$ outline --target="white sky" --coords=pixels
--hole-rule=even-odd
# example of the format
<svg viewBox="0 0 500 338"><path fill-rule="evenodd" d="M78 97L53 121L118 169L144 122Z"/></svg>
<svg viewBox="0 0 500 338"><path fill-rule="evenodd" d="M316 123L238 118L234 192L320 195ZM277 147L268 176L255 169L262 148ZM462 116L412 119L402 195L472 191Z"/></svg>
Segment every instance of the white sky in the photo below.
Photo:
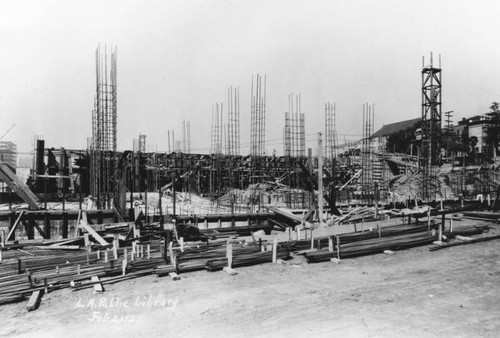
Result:
<svg viewBox="0 0 500 338"><path fill-rule="evenodd" d="M31 150L33 134L42 134L48 147L85 148L87 137L91 135L91 114L95 90L95 49L99 43L118 45L118 149L132 149L132 141L140 132L147 135L147 143L157 145L158 150L167 150L167 129L175 129L179 138L183 119L191 120L192 152L208 152L210 145L211 108L213 103L226 102L227 87L240 86L241 145L249 144L251 75L259 73L267 75L267 105L266 136L268 153L275 149L281 154L284 119L289 93L301 93L303 110L306 115L307 148L315 145L317 132L324 129L324 103L329 101L337 104L337 129L341 141L344 134L361 135L362 103L375 103L375 130L385 124L421 116L421 75L422 57L434 52L434 61L441 53L443 73L443 111L454 110L456 119L486 112L491 102L500 100L500 37L499 32L500 2L491 0L462 1L336 0L231 1L227 0L179 1L68 1L12 1L0 0L0 136L15 122L15 126L5 139L17 143L20 151Z"/></svg>

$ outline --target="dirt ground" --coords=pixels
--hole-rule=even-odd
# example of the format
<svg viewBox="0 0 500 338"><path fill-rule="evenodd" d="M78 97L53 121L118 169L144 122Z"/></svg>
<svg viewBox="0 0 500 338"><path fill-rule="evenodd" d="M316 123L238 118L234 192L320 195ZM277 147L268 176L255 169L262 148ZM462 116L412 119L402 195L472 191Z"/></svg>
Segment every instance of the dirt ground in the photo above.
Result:
<svg viewBox="0 0 500 338"><path fill-rule="evenodd" d="M201 271L182 274L179 281L151 276L106 286L104 294L94 294L92 289L73 291L66 289L45 295L38 310L27 313L25 302L0 307L1 324L0 336L17 337L88 337L94 336L151 337L300 337L308 335L329 337L498 337L500 330L500 240L454 247L432 252L425 247L396 252L392 255L381 254L344 260L341 264L325 263L307 264L302 256L295 256L284 264L265 264L249 267L236 268L239 274L232 276L222 271L214 272Z"/></svg>

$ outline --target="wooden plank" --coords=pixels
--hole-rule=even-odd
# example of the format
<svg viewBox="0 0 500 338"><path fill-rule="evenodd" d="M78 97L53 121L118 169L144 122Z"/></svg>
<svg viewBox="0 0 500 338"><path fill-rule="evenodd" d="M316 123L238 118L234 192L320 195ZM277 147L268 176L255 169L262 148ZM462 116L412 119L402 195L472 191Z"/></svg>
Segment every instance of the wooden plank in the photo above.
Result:
<svg viewBox="0 0 500 338"><path fill-rule="evenodd" d="M33 220L32 223L42 237L42 238L47 239L49 239L45 233L40 227L37 223L37 222Z"/></svg>
<svg viewBox="0 0 500 338"><path fill-rule="evenodd" d="M109 243L100 236L96 231L86 224L83 224L82 222L81 227L83 228L91 235L102 245L108 245Z"/></svg>
<svg viewBox="0 0 500 338"><path fill-rule="evenodd" d="M35 194L31 191L27 185L17 177L3 161L0 161L0 179L6 183L13 191L27 203L28 203L31 209L35 210L39 209L38 203L38 199Z"/></svg>
<svg viewBox="0 0 500 338"><path fill-rule="evenodd" d="M41 298L43 294L43 290L37 290L33 292L26 306L26 309L29 311L36 310L38 307L40 303Z"/></svg>
<svg viewBox="0 0 500 338"><path fill-rule="evenodd" d="M124 219L120 213L113 204L112 206L112 209L114 213L117 218L118 222L125 222Z"/></svg>
<svg viewBox="0 0 500 338"><path fill-rule="evenodd" d="M77 220L75 228L75 232L74 237L79 237L79 230L80 222L82 214L82 210L80 209L79 208Z"/></svg>
<svg viewBox="0 0 500 338"><path fill-rule="evenodd" d="M87 226L91 228L95 231L98 232L103 232L107 230L103 224L87 224ZM83 230L85 231L83 231L85 234L87 228L86 228L82 226Z"/></svg>
<svg viewBox="0 0 500 338"><path fill-rule="evenodd" d="M23 215L24 215L25 211L23 210L22 210L15 222L13 226L9 232L9 234L7 236L7 240L10 240L11 236L13 235L19 224Z"/></svg>

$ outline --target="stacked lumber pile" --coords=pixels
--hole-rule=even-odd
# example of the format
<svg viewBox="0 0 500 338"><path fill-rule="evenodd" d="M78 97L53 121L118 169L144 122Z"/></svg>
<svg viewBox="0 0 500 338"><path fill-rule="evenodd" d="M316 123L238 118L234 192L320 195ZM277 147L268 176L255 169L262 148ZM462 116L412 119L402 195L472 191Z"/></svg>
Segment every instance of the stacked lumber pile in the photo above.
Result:
<svg viewBox="0 0 500 338"><path fill-rule="evenodd" d="M249 266L268 262L272 262L272 251L266 251L262 252L262 247L256 244L250 245L236 241L214 241L214 242L196 247L187 248L182 252L177 254L175 258L179 273L206 269L210 271L220 270L227 265L227 244L235 245L232 249L232 254L233 258L232 263L233 266ZM280 245L277 248L277 254L278 258L285 259L290 258L289 251L284 247Z"/></svg>
<svg viewBox="0 0 500 338"><path fill-rule="evenodd" d="M264 252L257 252L242 254L233 257L232 264L233 267L237 267L254 265L264 263L269 263L273 261L273 253L270 251L266 251ZM205 268L210 271L215 271L223 269L226 266L228 266L228 259L224 257L207 260ZM290 253L286 250L277 250L277 259L285 260L290 258Z"/></svg>
<svg viewBox="0 0 500 338"><path fill-rule="evenodd" d="M367 230L367 231L348 233L342 234L338 236L342 244L362 241L370 239L408 234L427 231L428 227L426 224L412 224L410 225L397 225L380 228L372 228L372 231ZM289 251L301 251L311 249L311 239L306 239L304 240L282 243ZM328 247L330 236L314 237L314 246L318 249ZM437 229L437 225L432 225L430 229Z"/></svg>
<svg viewBox="0 0 500 338"><path fill-rule="evenodd" d="M114 250L96 251L89 252L87 248L69 251L61 250L49 250L35 246L27 246L22 249L27 255L4 259L0 266L0 304L4 304L22 300L35 291L40 290L48 291L72 287L93 286L88 280L95 277L100 278L121 277L134 278L144 275L153 273L156 267L164 263L159 243L149 245L149 250L145 250L139 246L140 250L133 253L131 248L116 248L116 259Z"/></svg>
<svg viewBox="0 0 500 338"><path fill-rule="evenodd" d="M500 221L500 213L498 212L484 211L464 211L462 215L468 218L473 219L487 220L496 222Z"/></svg>
<svg viewBox="0 0 500 338"><path fill-rule="evenodd" d="M326 249L305 253L306 260L311 263L327 261L333 258L346 258L381 253L387 250L400 250L417 246L428 245L438 240L437 233L434 236L427 233L427 226L413 226L400 226L383 228L380 232L380 237L372 234L377 232L357 233L347 234L338 236L339 241L337 246L337 238L332 238L333 246L333 250L329 250L328 245ZM467 236L480 234L487 230L488 226L463 226L456 228L452 232L446 231L442 234L448 239L457 236ZM403 228L399 232L397 227Z"/></svg>

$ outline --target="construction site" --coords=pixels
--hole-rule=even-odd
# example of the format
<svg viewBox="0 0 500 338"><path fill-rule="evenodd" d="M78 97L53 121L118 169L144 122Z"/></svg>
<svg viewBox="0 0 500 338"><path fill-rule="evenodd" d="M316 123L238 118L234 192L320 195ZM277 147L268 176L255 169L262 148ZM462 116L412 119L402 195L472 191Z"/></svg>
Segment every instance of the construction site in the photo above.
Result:
<svg viewBox="0 0 500 338"><path fill-rule="evenodd" d="M212 114L201 121L183 120L179 130L169 126L162 145L148 144L148 135L138 131L130 137L131 150L119 150L120 114L117 47L99 45L95 51L95 90L93 107L88 107L92 128L84 149L70 149L64 144L50 144L41 136L34 136L30 153L18 153L8 134L16 126L1 126L0 151L0 311L4 320L0 336L86 336L97 333L102 336L305 336L440 336L496 336L500 327L499 289L500 263L500 165L499 150L500 109L494 101L489 112L453 123L453 111L442 111L442 94L448 82L442 80L441 56L431 53L422 58L422 66L412 71L421 78L419 116L379 126L376 103L360 103L356 116L357 137L347 140L337 124L349 114L328 98L321 112L308 111L300 93L289 93L287 106L269 111L269 79L265 74L249 74L250 92L242 93L239 86L227 85L225 97L205 109ZM211 137L201 141L211 149L200 153L191 147L198 135L191 134L191 126L204 123ZM306 133L306 120L313 114L321 118L322 129ZM282 122L280 131L265 128L270 115ZM240 105L240 96L250 97L250 106ZM250 125L241 124L243 115L250 117ZM244 139L241 130L248 130L250 139ZM28 165L18 165L23 154ZM277 137L281 152L275 146Z"/></svg>

